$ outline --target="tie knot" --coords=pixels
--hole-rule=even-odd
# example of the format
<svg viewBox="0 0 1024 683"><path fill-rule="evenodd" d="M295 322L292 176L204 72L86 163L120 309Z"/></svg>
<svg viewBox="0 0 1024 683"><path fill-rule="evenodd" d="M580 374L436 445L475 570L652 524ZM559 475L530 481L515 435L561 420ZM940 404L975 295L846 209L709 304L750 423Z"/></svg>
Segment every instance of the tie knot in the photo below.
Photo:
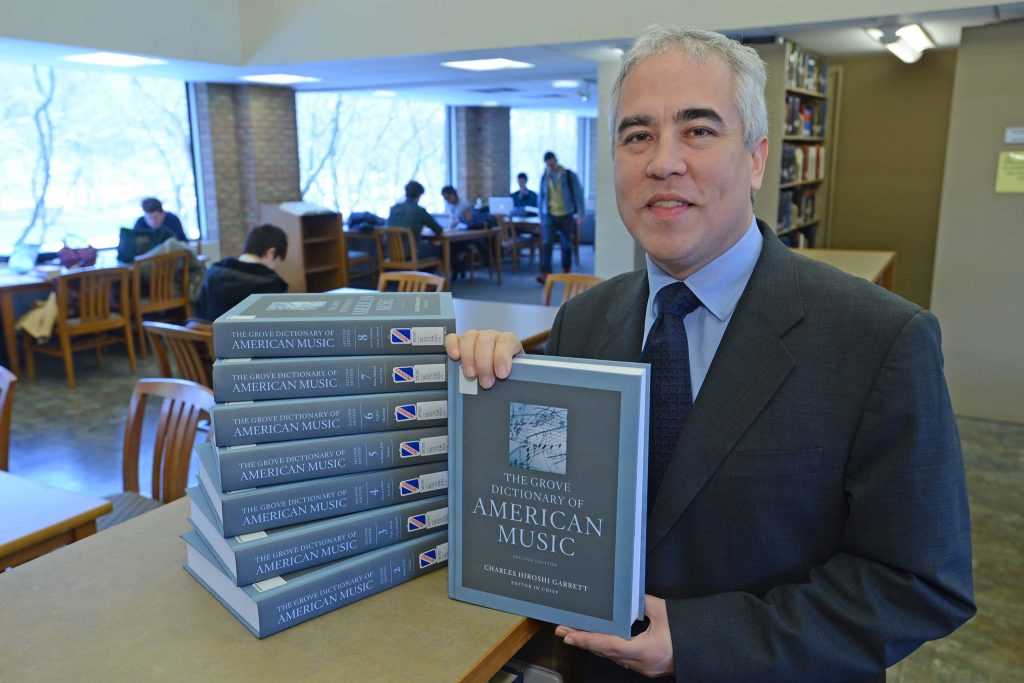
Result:
<svg viewBox="0 0 1024 683"><path fill-rule="evenodd" d="M660 315L670 314L682 318L700 306L701 302L685 283L677 282L662 288L658 293L657 298Z"/></svg>

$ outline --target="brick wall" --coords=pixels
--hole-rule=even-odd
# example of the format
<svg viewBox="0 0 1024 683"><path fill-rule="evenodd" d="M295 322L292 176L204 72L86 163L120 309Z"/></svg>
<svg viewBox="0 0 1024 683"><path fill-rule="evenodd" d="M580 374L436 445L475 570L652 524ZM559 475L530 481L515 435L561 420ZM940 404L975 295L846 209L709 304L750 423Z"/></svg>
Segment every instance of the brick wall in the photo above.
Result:
<svg viewBox="0 0 1024 683"><path fill-rule="evenodd" d="M455 140L458 153L458 167L453 175L456 179L456 187L463 199L471 204L480 196L486 203L488 196L506 196L510 190L510 148L509 109L504 107L455 107Z"/></svg>

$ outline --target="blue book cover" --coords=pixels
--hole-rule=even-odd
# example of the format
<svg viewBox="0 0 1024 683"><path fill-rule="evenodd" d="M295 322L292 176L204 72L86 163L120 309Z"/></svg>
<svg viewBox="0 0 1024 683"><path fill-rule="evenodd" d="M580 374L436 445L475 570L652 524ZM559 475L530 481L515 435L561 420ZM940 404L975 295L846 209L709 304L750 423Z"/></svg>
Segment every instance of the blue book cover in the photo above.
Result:
<svg viewBox="0 0 1024 683"><path fill-rule="evenodd" d="M444 425L447 421L447 392L443 390L394 393L240 402L216 404L211 411L216 446L229 446L325 437L361 433Z"/></svg>
<svg viewBox="0 0 1024 683"><path fill-rule="evenodd" d="M643 618L649 365L525 355L513 360L510 377L487 390L464 378L456 362L449 367L452 414L449 426L451 488L449 497L451 548L448 591L452 598L574 628L629 638L633 621Z"/></svg>
<svg viewBox="0 0 1024 683"><path fill-rule="evenodd" d="M447 533L441 531L344 559L240 587L233 583L199 535L193 531L181 535L186 542L187 558L184 568L258 638L263 638L436 570L445 564L448 552Z"/></svg>
<svg viewBox="0 0 1024 683"><path fill-rule="evenodd" d="M448 446L447 426L436 427L334 437L213 448L214 462L223 491L228 491L417 464L447 460Z"/></svg>
<svg viewBox="0 0 1024 683"><path fill-rule="evenodd" d="M455 331L454 306L449 292L393 293L366 292L361 293L252 294L213 322L214 351L218 358L275 357L444 353L444 336Z"/></svg>
<svg viewBox="0 0 1024 683"><path fill-rule="evenodd" d="M222 402L281 399L446 389L447 356L443 354L418 355L330 356L299 358L249 358L219 359L213 364L212 377L215 401Z"/></svg>
<svg viewBox="0 0 1024 683"><path fill-rule="evenodd" d="M198 486L186 490L191 504L190 522L236 585L247 585L272 577L351 556L447 528L447 497L443 495L362 512L285 527L225 538L213 521L215 514L203 490Z"/></svg>
<svg viewBox="0 0 1024 683"><path fill-rule="evenodd" d="M225 493L218 482L210 444L198 444L195 449L199 462L199 482L215 514L213 521L225 537L266 530L371 509L446 493L448 484L447 462L440 462L247 489Z"/></svg>

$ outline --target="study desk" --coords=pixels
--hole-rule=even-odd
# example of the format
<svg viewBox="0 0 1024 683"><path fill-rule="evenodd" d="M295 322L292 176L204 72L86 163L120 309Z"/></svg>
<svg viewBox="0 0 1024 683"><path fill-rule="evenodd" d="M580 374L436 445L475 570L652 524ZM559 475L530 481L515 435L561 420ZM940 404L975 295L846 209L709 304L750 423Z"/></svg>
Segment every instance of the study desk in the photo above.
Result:
<svg viewBox="0 0 1024 683"><path fill-rule="evenodd" d="M431 239L439 242L442 250L442 267L445 273L446 279L451 280L451 264L450 247L453 242L478 240L479 239L486 239L489 243L491 251L491 263L497 274L497 284L502 285L500 231L498 227L493 228L465 230L452 229L446 230Z"/></svg>
<svg viewBox="0 0 1024 683"><path fill-rule="evenodd" d="M258 641L234 616L181 568L187 552L179 534L187 530L188 499L179 500L0 575L0 678L12 681L313 681L487 681L540 627L540 622L448 599L447 574L445 568Z"/></svg>
<svg viewBox="0 0 1024 683"><path fill-rule="evenodd" d="M20 565L60 547L94 534L96 530L96 518L111 511L111 501L64 490L0 471L0 573L6 568Z"/></svg>
<svg viewBox="0 0 1024 683"><path fill-rule="evenodd" d="M864 278L893 292L895 274L896 252L888 251L869 251L808 248L806 249L794 249L795 252L807 257L833 266L849 274Z"/></svg>
<svg viewBox="0 0 1024 683"><path fill-rule="evenodd" d="M45 276L33 273L19 274L4 268L0 270L0 325L3 331L3 336L10 364L10 370L16 375L20 376L20 365L17 344L14 299L15 295L33 292L43 294L49 291L52 286Z"/></svg>

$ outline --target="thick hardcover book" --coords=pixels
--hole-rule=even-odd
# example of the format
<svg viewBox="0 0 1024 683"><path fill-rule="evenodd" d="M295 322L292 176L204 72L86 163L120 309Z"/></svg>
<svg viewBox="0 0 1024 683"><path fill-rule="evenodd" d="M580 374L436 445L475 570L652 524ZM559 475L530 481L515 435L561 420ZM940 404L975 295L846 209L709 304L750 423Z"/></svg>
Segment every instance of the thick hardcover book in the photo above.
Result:
<svg viewBox="0 0 1024 683"><path fill-rule="evenodd" d="M228 491L417 464L447 460L448 438L447 426L416 429L410 429L335 437L213 448L215 465L223 491Z"/></svg>
<svg viewBox="0 0 1024 683"><path fill-rule="evenodd" d="M218 358L318 356L432 353L444 353L444 335L455 331L454 310L450 292L403 293L382 293L368 292L364 294L339 293L253 294L213 322L214 351Z"/></svg>
<svg viewBox="0 0 1024 683"><path fill-rule="evenodd" d="M369 394L261 401L251 401L217 404L211 410L216 445L220 447L315 438L402 429L439 426L447 424L447 392L442 390L381 394Z"/></svg>
<svg viewBox="0 0 1024 683"><path fill-rule="evenodd" d="M405 392L412 390L446 389L446 356L442 354L419 355L361 356L336 356L305 358L279 358L221 359L214 362L212 374L215 399L219 402L280 399L361 394Z"/></svg>
<svg viewBox="0 0 1024 683"><path fill-rule="evenodd" d="M225 538L212 520L216 518L208 499L199 486L187 490L191 505L191 523L236 585L248 585L268 578L352 556L435 531L447 529L447 496L439 496L323 520Z"/></svg>
<svg viewBox="0 0 1024 683"><path fill-rule="evenodd" d="M441 462L268 486L225 493L221 491L209 444L199 444L195 449L199 459L199 483L207 497L215 514L214 522L224 537L266 530L395 504L446 493L448 483L447 462Z"/></svg>
<svg viewBox="0 0 1024 683"><path fill-rule="evenodd" d="M402 542L352 557L262 581L252 585L239 587L224 573L215 556L196 532L187 532L181 536L186 541L187 555L186 570L224 605L236 618L260 639L423 575L445 564L449 552L444 531Z"/></svg>
<svg viewBox="0 0 1024 683"><path fill-rule="evenodd" d="M451 487L449 502L452 551L449 573L449 594L453 598L554 623L629 638L633 621L643 618L648 402L648 365L527 355L514 359L510 377L485 391L463 377L457 364L450 365L450 400L453 410L449 426Z"/></svg>

